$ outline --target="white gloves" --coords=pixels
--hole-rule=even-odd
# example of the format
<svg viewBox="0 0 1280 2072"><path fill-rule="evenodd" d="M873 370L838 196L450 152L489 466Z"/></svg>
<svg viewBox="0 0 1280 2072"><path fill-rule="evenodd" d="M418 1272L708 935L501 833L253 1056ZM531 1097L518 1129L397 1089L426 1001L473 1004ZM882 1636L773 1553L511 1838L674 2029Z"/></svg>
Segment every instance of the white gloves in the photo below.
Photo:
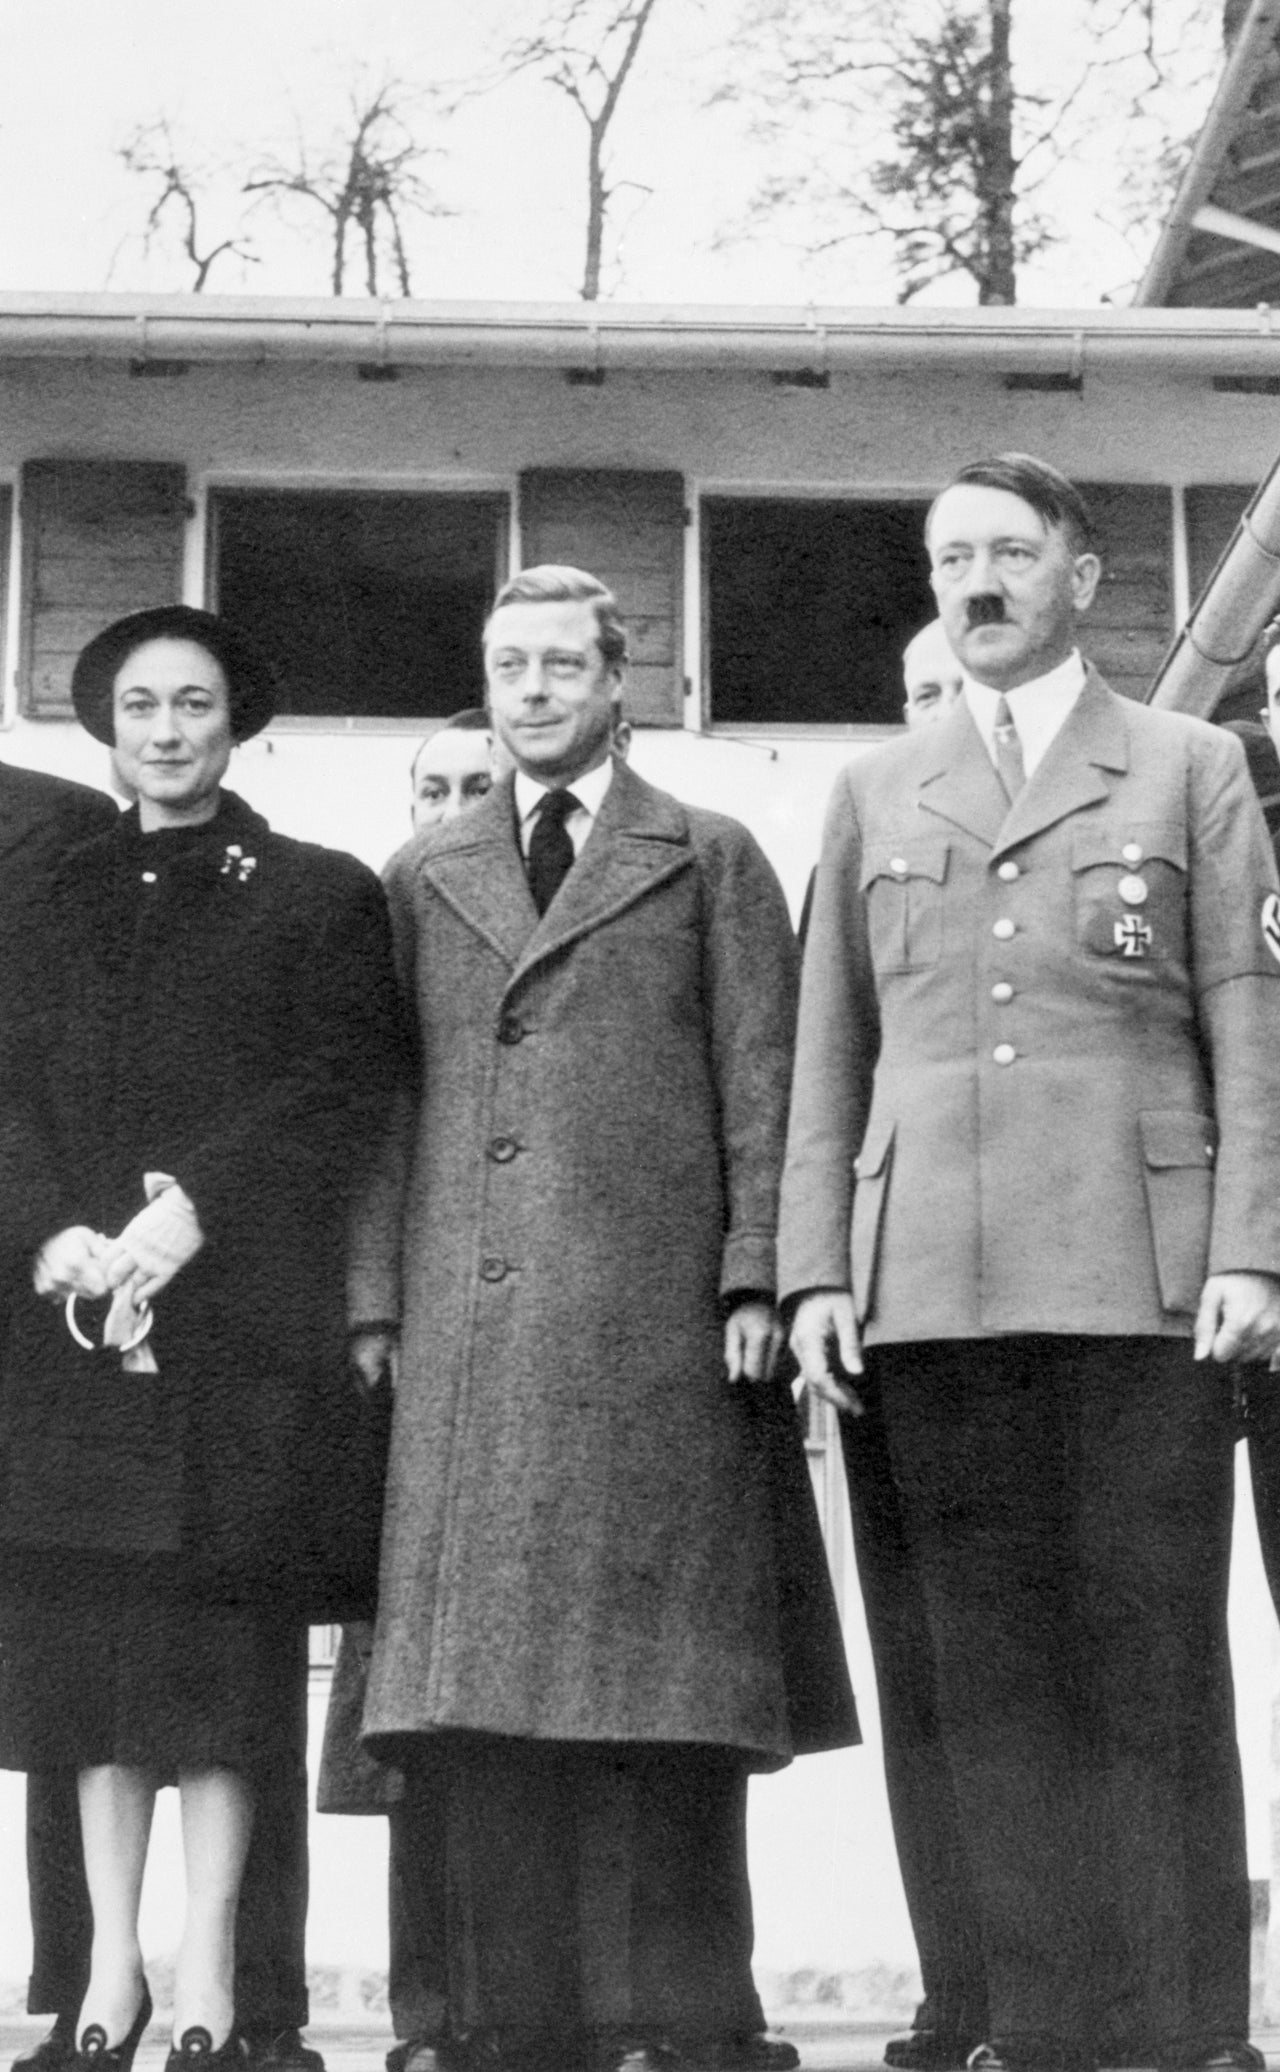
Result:
<svg viewBox="0 0 1280 2072"><path fill-rule="evenodd" d="M119 1289L128 1281L136 1303L150 1302L199 1251L205 1241L192 1201L171 1176L154 1172L143 1175L148 1203L106 1247L103 1262L107 1290Z"/></svg>

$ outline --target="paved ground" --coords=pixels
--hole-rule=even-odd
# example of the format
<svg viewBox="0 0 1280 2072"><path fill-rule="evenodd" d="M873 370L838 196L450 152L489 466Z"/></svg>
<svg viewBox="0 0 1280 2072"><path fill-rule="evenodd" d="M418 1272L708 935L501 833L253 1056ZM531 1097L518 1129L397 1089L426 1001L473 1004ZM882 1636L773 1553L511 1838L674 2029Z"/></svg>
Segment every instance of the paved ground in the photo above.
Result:
<svg viewBox="0 0 1280 2072"><path fill-rule="evenodd" d="M868 2028L851 2024L798 2022L778 2032L788 2034L801 2052L802 2066L810 2072L880 2072L885 2041L890 2032L883 2027ZM357 2025L314 2021L308 2033L309 2040L323 2051L328 2072L383 2072L384 2054L392 2039L382 2024ZM44 2025L16 2017L0 2017L0 2069L38 2037ZM153 2026L136 2061L138 2072L161 2072L168 2039L160 2028ZM1280 2032L1265 2032L1252 2038L1266 2053L1273 2069L1280 2065Z"/></svg>
<svg viewBox="0 0 1280 2072"><path fill-rule="evenodd" d="M815 2072L879 2072L888 2029L869 2029L847 2025L798 2023L784 2031L799 2047L803 2066ZM308 2030L308 2040L323 2051L328 2072L383 2072L384 2055L393 2039L383 2024L356 2025L317 2021ZM0 2016L0 2068L5 2068L14 2055L30 2047L47 2025L37 2020ZM161 2028L153 2025L135 2062L138 2072L161 2072L168 2039ZM1273 2039L1280 2056L1280 2038Z"/></svg>

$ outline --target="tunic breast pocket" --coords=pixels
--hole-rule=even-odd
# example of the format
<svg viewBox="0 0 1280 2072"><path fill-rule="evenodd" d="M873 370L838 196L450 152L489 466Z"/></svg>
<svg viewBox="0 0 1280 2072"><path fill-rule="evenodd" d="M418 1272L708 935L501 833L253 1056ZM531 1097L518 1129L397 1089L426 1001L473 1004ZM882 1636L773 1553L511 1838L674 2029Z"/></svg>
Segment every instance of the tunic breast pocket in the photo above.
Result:
<svg viewBox="0 0 1280 2072"><path fill-rule="evenodd" d="M1187 852L1185 827L1179 822L1087 822L1074 829L1072 846L1077 942L1088 953L1113 960L1120 970L1140 977L1160 962L1185 961L1187 945Z"/></svg>
<svg viewBox="0 0 1280 2072"><path fill-rule="evenodd" d="M913 835L899 843L879 841L866 848L860 887L866 903L873 960L877 973L904 973L927 969L938 962L942 943L942 889L947 877L950 844L944 840Z"/></svg>

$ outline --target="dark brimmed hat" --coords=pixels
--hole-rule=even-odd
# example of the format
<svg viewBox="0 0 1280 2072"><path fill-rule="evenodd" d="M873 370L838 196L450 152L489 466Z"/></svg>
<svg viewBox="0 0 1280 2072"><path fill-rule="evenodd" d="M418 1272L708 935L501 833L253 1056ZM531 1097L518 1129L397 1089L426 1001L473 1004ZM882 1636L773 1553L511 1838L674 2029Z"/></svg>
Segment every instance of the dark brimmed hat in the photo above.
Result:
<svg viewBox="0 0 1280 2072"><path fill-rule="evenodd" d="M114 746L113 689L118 671L137 648L150 641L165 638L191 641L205 649L220 665L228 683L232 735L239 742L257 733L269 722L275 710L277 687L272 666L254 642L211 612L176 604L148 608L117 620L87 644L78 657L72 675L71 696L79 721L97 741Z"/></svg>

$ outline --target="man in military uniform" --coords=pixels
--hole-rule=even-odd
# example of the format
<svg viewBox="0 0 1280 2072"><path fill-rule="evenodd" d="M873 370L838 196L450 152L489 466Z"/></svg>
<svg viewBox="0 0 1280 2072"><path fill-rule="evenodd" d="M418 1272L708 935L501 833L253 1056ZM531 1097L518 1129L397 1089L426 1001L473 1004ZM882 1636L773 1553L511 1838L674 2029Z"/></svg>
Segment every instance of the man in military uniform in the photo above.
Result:
<svg viewBox="0 0 1280 2072"><path fill-rule="evenodd" d="M989 2004L984 2064L1023 2072L1071 2072L1094 2063L1256 2067L1248 2041L1248 1891L1225 1625L1234 1436L1225 1361L1268 1358L1280 1342L1280 916L1275 867L1238 743L1201 722L1118 699L1079 655L1075 637L1101 576L1083 500L1054 469L1020 455L965 468L930 511L928 542L942 623L965 672L964 698L944 721L880 748L841 773L829 812L806 960L780 1241L780 1288L794 1312L792 1342L808 1384L853 1409L860 1384L877 1397L934 1646L940 1734L978 1916ZM1112 1961L1094 1961L1099 1916Z"/></svg>

